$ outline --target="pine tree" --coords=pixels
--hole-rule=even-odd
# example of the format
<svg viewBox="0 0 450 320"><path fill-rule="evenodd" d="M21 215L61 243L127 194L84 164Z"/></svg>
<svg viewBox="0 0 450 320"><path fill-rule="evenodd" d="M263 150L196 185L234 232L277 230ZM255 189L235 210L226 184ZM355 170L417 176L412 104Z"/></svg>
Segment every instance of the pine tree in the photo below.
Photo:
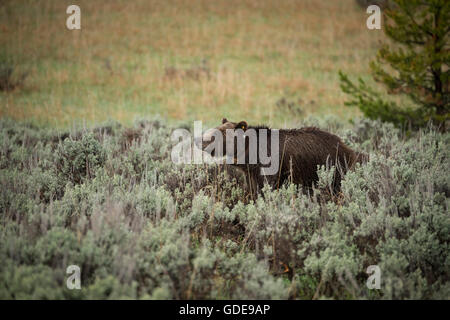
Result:
<svg viewBox="0 0 450 320"><path fill-rule="evenodd" d="M374 80L385 85L388 94L404 94L410 98L410 105L399 105L394 102L383 99L380 94L370 87L360 78L357 86L345 74L339 72L342 90L351 96L351 100L345 105L358 106L367 117L393 123L397 126L407 126L411 128L417 128L425 125L430 121L441 126L441 130L445 130L446 124L450 118L450 106L449 95L450 85L449 78L450 44L449 40L450 26L450 0L392 0L390 6L384 12L384 32L393 41L392 45L384 44L379 51L375 60L371 62L370 66Z"/></svg>

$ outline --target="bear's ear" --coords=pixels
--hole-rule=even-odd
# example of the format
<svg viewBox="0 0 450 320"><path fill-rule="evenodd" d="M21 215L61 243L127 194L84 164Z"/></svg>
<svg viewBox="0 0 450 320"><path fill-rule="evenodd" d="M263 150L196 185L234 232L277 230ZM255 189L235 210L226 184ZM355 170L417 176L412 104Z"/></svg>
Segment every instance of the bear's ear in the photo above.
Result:
<svg viewBox="0 0 450 320"><path fill-rule="evenodd" d="M229 121L225 118L222 119L222 124L224 124L228 122Z"/></svg>
<svg viewBox="0 0 450 320"><path fill-rule="evenodd" d="M246 121L242 121L238 123L235 128L238 129L243 129L241 130L246 131L248 127L247 123Z"/></svg>

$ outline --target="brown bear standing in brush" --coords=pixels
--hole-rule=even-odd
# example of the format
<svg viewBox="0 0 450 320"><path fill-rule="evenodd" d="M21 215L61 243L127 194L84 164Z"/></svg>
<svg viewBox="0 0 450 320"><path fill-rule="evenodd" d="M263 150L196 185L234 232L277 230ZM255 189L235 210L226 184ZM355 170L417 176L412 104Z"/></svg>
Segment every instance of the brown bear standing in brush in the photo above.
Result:
<svg viewBox="0 0 450 320"><path fill-rule="evenodd" d="M309 127L298 129L270 129L265 126L250 126L244 121L237 123L231 122L224 118L221 125L214 129L208 130L202 137L201 141L196 140L197 145L201 146L202 150L215 157L227 154L227 163L241 169L245 174L252 196L256 196L262 188L264 183L268 183L274 190L287 181L302 185L306 191L311 191L314 184L318 181L317 167L323 165L336 167L333 185L334 192L338 192L340 188L341 176L356 163L367 159L367 156L357 153L344 144L338 136L313 127ZM268 156L278 170L269 174L264 174L262 168L268 168L267 160ZM234 148L227 148L227 134L231 134ZM270 141L278 141L278 147L274 152L274 144ZM260 141L265 141L267 146L261 145ZM241 149L238 148L241 143Z"/></svg>

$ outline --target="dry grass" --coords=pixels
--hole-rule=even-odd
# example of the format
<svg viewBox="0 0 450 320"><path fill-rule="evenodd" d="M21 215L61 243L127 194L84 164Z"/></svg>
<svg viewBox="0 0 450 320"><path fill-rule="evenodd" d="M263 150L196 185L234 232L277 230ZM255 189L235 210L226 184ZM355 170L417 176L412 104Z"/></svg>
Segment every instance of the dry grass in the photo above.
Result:
<svg viewBox="0 0 450 320"><path fill-rule="evenodd" d="M3 1L0 5L0 41L1 53L12 57L19 70L30 70L25 86L8 93L0 93L0 117L8 116L17 119L31 119L56 126L63 126L82 119L88 122L101 121L110 118L129 124L136 116L157 114L174 119L198 119L215 123L224 116L233 119L247 119L252 122L266 122L274 125L294 121L293 116L277 108L276 102L283 97L302 100L304 115L314 114L321 115L331 113L347 119L358 113L342 105L345 97L339 88L337 73L339 69L354 75L368 76L368 63L374 56L380 40L384 37L381 31L368 30L365 23L367 15L353 0L337 1L223 0L217 1L200 0L158 1L76 1L81 9L82 31L68 31L65 26L67 6L73 1L14 1ZM175 70L176 76L170 76L170 70ZM208 75L200 70L208 69Z"/></svg>

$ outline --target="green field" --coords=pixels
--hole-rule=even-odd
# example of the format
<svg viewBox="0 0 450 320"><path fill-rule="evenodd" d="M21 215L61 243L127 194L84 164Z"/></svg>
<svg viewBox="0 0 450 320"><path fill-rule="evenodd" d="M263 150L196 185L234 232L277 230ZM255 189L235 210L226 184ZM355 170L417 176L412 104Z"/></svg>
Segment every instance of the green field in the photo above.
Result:
<svg viewBox="0 0 450 320"><path fill-rule="evenodd" d="M382 30L368 30L366 26L367 13L352 0L334 1L201 1L78 1L81 11L81 30L68 30L65 25L67 17L66 10L71 1L5 1L0 4L0 55L15 67L13 76L29 73L23 85L8 93L0 92L0 116L28 120L59 127L83 121L93 124L110 118L129 125L135 118L159 114L166 119L201 120L215 123L224 117L285 126L309 115L322 115L332 114L346 120L360 113L344 106L345 95L340 91L337 72L342 70L352 76L358 75L369 80L368 65L384 37ZM302 111L293 113L276 103L283 99Z"/></svg>

